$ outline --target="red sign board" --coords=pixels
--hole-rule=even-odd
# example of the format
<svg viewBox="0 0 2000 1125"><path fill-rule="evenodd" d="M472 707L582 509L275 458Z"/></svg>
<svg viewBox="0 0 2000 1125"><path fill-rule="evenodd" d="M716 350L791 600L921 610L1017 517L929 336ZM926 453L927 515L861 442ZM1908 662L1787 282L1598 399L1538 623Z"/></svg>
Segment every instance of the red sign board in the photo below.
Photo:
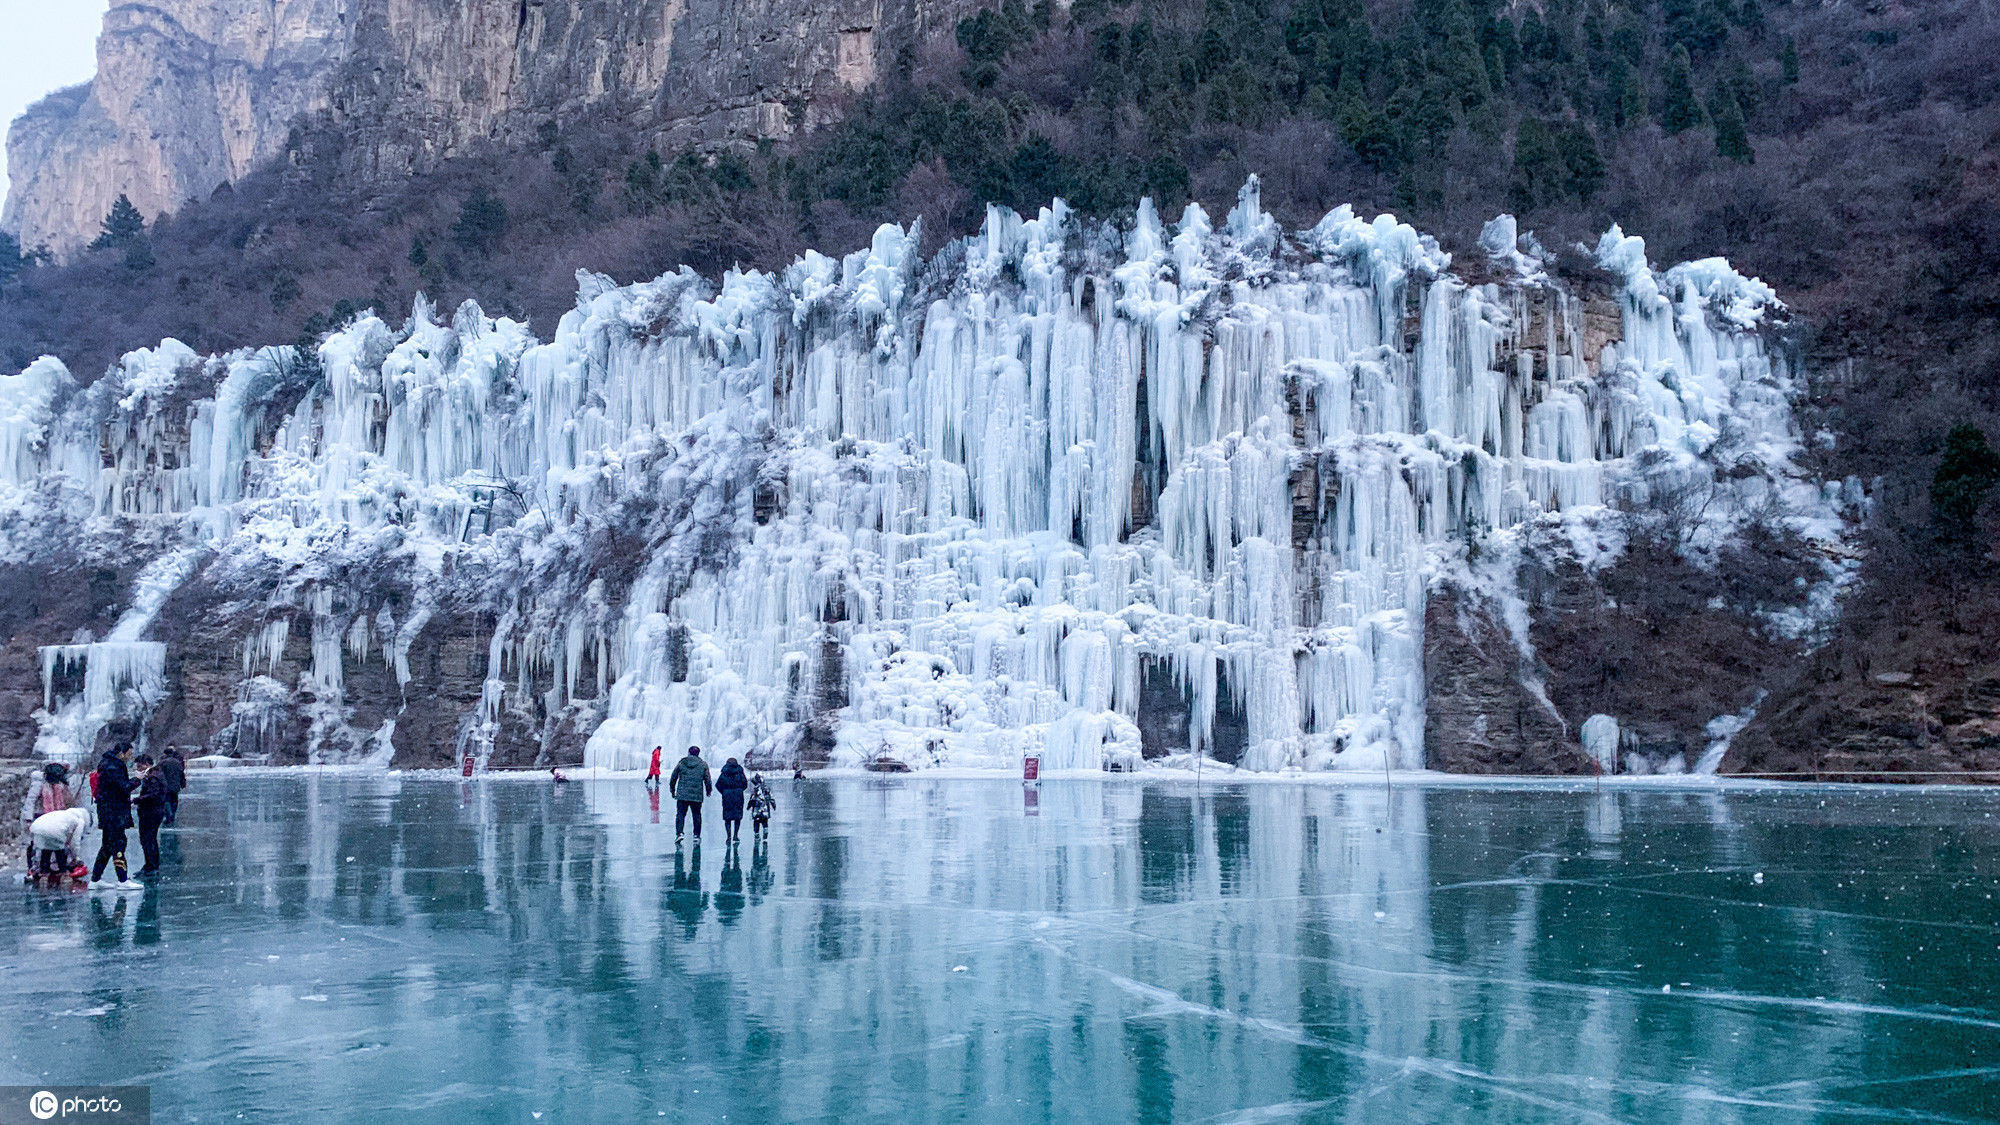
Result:
<svg viewBox="0 0 2000 1125"><path fill-rule="evenodd" d="M1023 772L1024 781L1034 781L1039 779L1040 758L1036 755L1028 755L1024 757Z"/></svg>

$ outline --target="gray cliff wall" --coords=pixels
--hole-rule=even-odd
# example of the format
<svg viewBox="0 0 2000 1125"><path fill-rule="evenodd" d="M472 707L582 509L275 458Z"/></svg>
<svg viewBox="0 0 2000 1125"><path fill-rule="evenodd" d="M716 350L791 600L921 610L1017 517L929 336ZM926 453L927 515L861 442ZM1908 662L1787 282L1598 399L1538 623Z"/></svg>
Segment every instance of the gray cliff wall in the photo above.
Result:
<svg viewBox="0 0 2000 1125"><path fill-rule="evenodd" d="M92 83L47 97L16 121L7 138L11 185L1 224L29 247L44 245L62 254L89 240L121 191L150 218L243 175L280 150L297 115L325 106L327 86L349 42L350 0L123 0L112 5L97 43L98 69Z"/></svg>
<svg viewBox="0 0 2000 1125"><path fill-rule="evenodd" d="M148 218L199 198L284 154L294 126L306 117L342 136L349 168L363 177L392 177L494 144L522 143L544 126L594 115L669 146L779 139L837 117L844 97L872 82L903 48L952 26L974 0L769 0L755 4L692 0L119 0L108 13L98 45L99 70L92 83L46 97L15 122L7 138L12 185L0 223L25 245L69 253L90 239L118 194L125 192Z"/></svg>

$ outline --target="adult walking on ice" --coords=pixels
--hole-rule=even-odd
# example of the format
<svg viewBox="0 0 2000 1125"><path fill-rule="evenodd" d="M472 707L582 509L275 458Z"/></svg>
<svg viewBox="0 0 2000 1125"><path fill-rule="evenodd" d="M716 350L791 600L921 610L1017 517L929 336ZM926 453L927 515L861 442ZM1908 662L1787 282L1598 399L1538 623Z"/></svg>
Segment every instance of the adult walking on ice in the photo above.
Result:
<svg viewBox="0 0 2000 1125"><path fill-rule="evenodd" d="M739 839L744 807L745 790L749 787L748 777L737 759L732 756L720 771L715 788L721 799L726 841L733 842Z"/></svg>
<svg viewBox="0 0 2000 1125"><path fill-rule="evenodd" d="M692 811L694 830L698 844L702 826L702 803L712 788L709 766L701 759L699 746L690 746L686 755L675 765L668 782L676 801L676 843L681 840L688 813Z"/></svg>
<svg viewBox="0 0 2000 1125"><path fill-rule="evenodd" d="M165 777L149 754L140 754L135 761L141 768L141 777L136 804L137 821L145 864L138 873L142 876L157 875L162 865L159 838L160 827L168 820L170 790Z"/></svg>
<svg viewBox="0 0 2000 1125"><path fill-rule="evenodd" d="M99 889L139 890L143 884L130 880L125 852L127 833L132 826L132 796L141 781L132 777L128 766L132 759L132 746L121 741L105 751L98 764L95 794L101 841L91 874L91 888ZM105 881L103 876L108 864L113 867L118 880L114 883Z"/></svg>
<svg viewBox="0 0 2000 1125"><path fill-rule="evenodd" d="M180 749L170 747L163 752L159 767L167 792L165 826L172 826L177 818L179 796L186 786L185 762Z"/></svg>
<svg viewBox="0 0 2000 1125"><path fill-rule="evenodd" d="M651 753L649 769L645 781L648 789L657 789L661 782L661 772L663 747L656 746Z"/></svg>

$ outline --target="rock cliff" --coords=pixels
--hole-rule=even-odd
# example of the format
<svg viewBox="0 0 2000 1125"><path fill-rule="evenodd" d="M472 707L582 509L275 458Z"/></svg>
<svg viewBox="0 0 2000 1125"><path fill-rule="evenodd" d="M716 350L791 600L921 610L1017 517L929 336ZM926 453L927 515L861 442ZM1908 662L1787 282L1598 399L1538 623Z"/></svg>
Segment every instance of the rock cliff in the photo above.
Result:
<svg viewBox="0 0 2000 1125"><path fill-rule="evenodd" d="M149 218L235 179L281 151L294 118L327 105L329 85L351 42L349 0L130 0L112 4L97 45L98 69L92 82L44 98L14 123L7 140L11 186L2 221L27 246L45 245L61 254L89 240L119 193L126 193Z"/></svg>
<svg viewBox="0 0 2000 1125"><path fill-rule="evenodd" d="M199 197L286 153L303 123L339 136L345 160L362 176L383 177L419 170L489 142L518 142L587 114L606 114L622 128L672 146L783 137L837 114L841 94L868 84L893 53L956 19L963 0L790 0L750 6L707 0L119 0L106 16L93 82L49 96L15 122L7 140L12 183L1 224L25 245L67 252L88 241L118 194L125 193L149 217Z"/></svg>

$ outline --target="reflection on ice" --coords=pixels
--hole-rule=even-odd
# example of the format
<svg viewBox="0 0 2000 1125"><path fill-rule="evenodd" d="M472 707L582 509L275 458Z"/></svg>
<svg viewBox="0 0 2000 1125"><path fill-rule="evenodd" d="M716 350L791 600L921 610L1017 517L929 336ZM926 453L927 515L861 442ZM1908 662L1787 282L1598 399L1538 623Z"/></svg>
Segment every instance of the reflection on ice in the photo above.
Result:
<svg viewBox="0 0 2000 1125"><path fill-rule="evenodd" d="M466 782L386 774L202 776L171 842L165 887L134 900L8 897L17 972L0 985L6 1016L31 1027L0 1079L150 1081L165 1115L345 1113L364 1091L383 1107L509 1118L551 1110L570 1119L889 1120L1738 1120L1893 1111L1967 1120L1999 1115L2000 982L1993 832L1983 794L1771 789L1378 787L1122 781L1011 782L896 778L781 782L770 843L676 849L650 795L634 781Z"/></svg>

